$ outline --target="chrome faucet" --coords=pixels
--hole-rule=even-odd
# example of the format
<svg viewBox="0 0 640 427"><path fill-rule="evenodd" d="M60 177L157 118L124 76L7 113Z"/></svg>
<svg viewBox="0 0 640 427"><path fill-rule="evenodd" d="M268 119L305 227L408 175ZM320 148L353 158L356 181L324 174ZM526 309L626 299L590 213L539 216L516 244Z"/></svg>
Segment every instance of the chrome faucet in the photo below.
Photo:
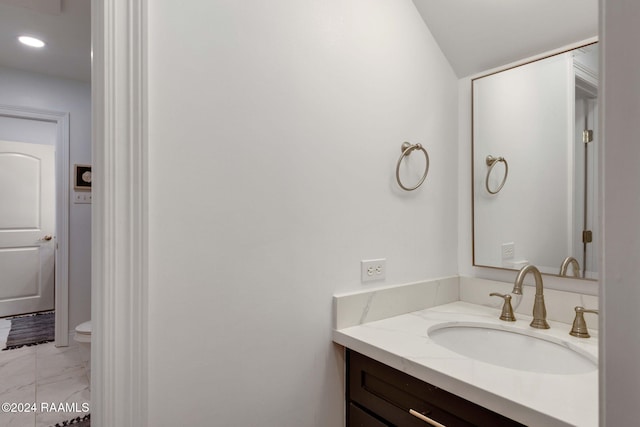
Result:
<svg viewBox="0 0 640 427"><path fill-rule="evenodd" d="M580 267L578 262L574 257L568 256L563 261L561 266L559 275L562 276L566 276L569 265L571 265L573 269L573 276L579 278L580 276Z"/></svg>
<svg viewBox="0 0 640 427"><path fill-rule="evenodd" d="M522 268L517 275L512 293L518 295L523 295L522 291L523 281L525 277L529 272L533 272L536 287L536 291L533 309L533 319L529 326L540 329L549 329L550 327L546 320L546 310L543 293L543 280L540 271L533 265L529 264Z"/></svg>

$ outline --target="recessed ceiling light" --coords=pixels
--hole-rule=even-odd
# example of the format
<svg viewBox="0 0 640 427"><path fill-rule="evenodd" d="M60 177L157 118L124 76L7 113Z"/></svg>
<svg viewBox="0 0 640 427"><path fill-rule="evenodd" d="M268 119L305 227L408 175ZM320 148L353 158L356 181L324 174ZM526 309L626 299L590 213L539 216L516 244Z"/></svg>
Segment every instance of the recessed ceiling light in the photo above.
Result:
<svg viewBox="0 0 640 427"><path fill-rule="evenodd" d="M17 38L20 42L26 45L33 47L40 48L45 46L45 43L41 40L33 37L27 36L21 36Z"/></svg>

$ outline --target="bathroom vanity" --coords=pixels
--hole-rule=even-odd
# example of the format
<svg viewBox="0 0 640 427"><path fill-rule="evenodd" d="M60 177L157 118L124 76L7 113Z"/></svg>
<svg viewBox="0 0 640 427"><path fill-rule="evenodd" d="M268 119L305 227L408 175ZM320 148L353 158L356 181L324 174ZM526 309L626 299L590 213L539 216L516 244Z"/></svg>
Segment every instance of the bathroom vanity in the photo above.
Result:
<svg viewBox="0 0 640 427"><path fill-rule="evenodd" d="M348 349L346 353L347 369L347 427L392 426L423 427L430 424L430 420L448 427L469 427L476 426L499 427L513 427L524 426L522 424L468 401L433 385L422 381L370 358Z"/></svg>
<svg viewBox="0 0 640 427"><path fill-rule="evenodd" d="M347 426L427 426L440 424L446 426L569 426L594 427L598 425L598 399L597 338L582 339L569 336L570 324L550 320L551 329L534 331L529 325L532 317L517 312L517 322L499 321L500 309L458 301L345 327L338 324L333 333L333 341L345 347ZM489 363L451 350L437 343L430 334L439 329L470 325L505 330L530 338L548 341L585 359L586 367L573 369L572 363L556 368L556 356L518 361L523 353L515 354L512 367L501 366L503 361ZM489 348L489 355L510 354L509 348ZM375 310L369 296L366 312ZM425 417L436 422L424 421Z"/></svg>

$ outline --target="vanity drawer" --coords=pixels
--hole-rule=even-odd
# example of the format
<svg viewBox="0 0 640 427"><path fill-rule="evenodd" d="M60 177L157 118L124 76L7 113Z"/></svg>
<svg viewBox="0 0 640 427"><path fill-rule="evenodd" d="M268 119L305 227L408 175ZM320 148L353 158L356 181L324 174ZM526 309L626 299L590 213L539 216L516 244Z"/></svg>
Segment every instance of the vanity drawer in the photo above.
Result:
<svg viewBox="0 0 640 427"><path fill-rule="evenodd" d="M348 421L347 425L351 427L393 427L379 420L362 409L354 403L350 403L348 409Z"/></svg>
<svg viewBox="0 0 640 427"><path fill-rule="evenodd" d="M411 414L408 410L412 409L448 427L507 427L523 425L425 382L353 351L347 349L347 366L348 370L347 399L366 409L393 426L410 427L424 427L430 425ZM354 427L358 424L349 423L347 427Z"/></svg>

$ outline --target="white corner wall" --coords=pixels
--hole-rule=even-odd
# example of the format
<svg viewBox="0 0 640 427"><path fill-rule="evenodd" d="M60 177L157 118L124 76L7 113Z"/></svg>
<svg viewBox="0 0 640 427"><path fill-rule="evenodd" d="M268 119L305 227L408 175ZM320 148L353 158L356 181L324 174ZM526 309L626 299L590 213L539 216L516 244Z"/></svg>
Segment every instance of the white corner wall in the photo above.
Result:
<svg viewBox="0 0 640 427"><path fill-rule="evenodd" d="M56 78L35 73L3 67L0 67L0 104L56 111L69 113L70 121L70 132L69 163L72 168L75 163L84 164L91 164L91 84L73 80ZM74 204L70 199L69 213L69 326L71 330L78 324L91 318L90 304L91 298L91 204ZM72 181L69 195L73 195Z"/></svg>
<svg viewBox="0 0 640 427"><path fill-rule="evenodd" d="M637 336L640 325L640 227L637 222L640 217L640 147L638 143L637 125L640 114L640 51L636 48L640 35L640 3L636 0L602 0L600 24L603 45L600 76L603 82L601 126L604 148L601 152L603 176L604 199L602 203L604 236L603 254L604 262L600 278L601 287L600 328L602 334L600 350L601 426L615 427L638 425L637 406L640 393L640 341Z"/></svg>
<svg viewBox="0 0 640 427"><path fill-rule="evenodd" d="M403 283L457 274L457 168L457 79L410 0L367 0L308 2L293 0L227 2L154 0L148 4L149 181L149 388L149 426L172 426L177 424L280 427L285 426L339 427L343 424L344 398L341 351L331 343L333 293L360 289L360 259L387 258L387 284ZM420 142L429 150L432 165L426 183L411 194L398 189L394 175L402 141Z"/></svg>

